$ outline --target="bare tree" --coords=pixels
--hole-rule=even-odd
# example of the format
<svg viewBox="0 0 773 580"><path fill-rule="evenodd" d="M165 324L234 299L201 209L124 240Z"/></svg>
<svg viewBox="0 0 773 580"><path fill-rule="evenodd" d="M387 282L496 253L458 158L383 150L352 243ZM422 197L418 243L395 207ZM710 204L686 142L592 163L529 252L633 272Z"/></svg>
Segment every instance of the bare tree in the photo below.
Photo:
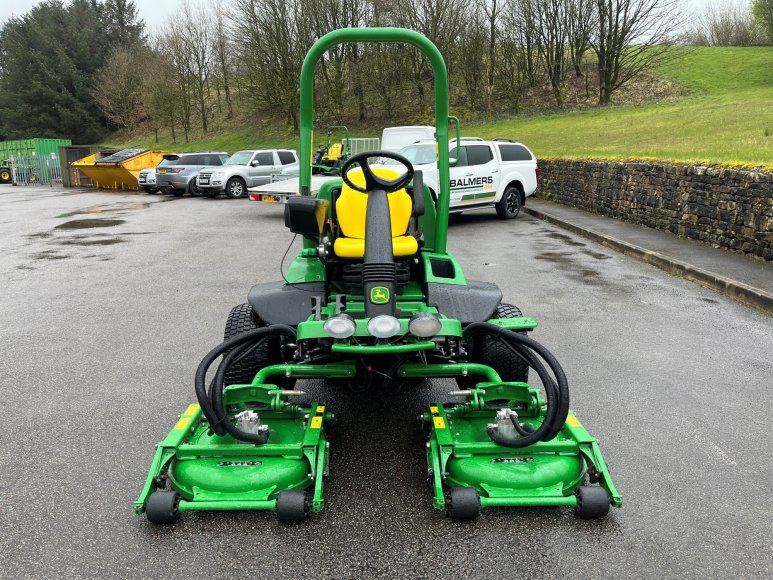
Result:
<svg viewBox="0 0 773 580"><path fill-rule="evenodd" d="M465 89L467 104L471 109L483 109L482 102L482 91L484 87L486 75L486 66L488 38L486 23L481 12L476 9L471 9L465 19L466 25L462 31L456 45L454 53L457 73L461 76ZM486 108L488 111L489 100Z"/></svg>
<svg viewBox="0 0 773 580"><path fill-rule="evenodd" d="M306 52L311 44L312 38L310 6L301 0L234 0L229 15L233 28L236 45L240 48L238 60L247 90L253 99L254 108L269 107L282 113L293 129L298 130L299 83L301 66Z"/></svg>
<svg viewBox="0 0 773 580"><path fill-rule="evenodd" d="M229 37L229 32L226 21L225 15L226 11L222 0L217 0L213 6L212 52L217 66L219 75L222 82L227 112L227 118L233 117L233 104L231 94L231 65L232 47Z"/></svg>
<svg viewBox="0 0 773 580"><path fill-rule="evenodd" d="M146 113L145 103L143 99L143 67L141 50L119 47L110 54L105 65L96 75L92 92L96 102L109 121L120 127L126 128L130 131L142 120Z"/></svg>
<svg viewBox="0 0 773 580"><path fill-rule="evenodd" d="M181 5L181 16L179 24L184 29L181 33L188 67L188 74L193 92L193 98L201 120L202 128L205 134L208 130L209 109L207 101L207 95L209 88L209 78L211 70L211 30L209 14L202 4L193 5L186 0Z"/></svg>
<svg viewBox="0 0 773 580"><path fill-rule="evenodd" d="M599 104L605 105L610 103L613 92L632 79L653 68L669 57L673 38L683 25L683 19L679 12L679 0L594 0L598 19L598 28L590 43L598 59L599 85Z"/></svg>
<svg viewBox="0 0 773 580"><path fill-rule="evenodd" d="M486 107L487 117L491 120L492 108L492 101L494 89L495 72L497 65L497 22L501 15L508 0L481 0L481 8L486 17L488 36L488 47L486 67L487 67L487 96Z"/></svg>
<svg viewBox="0 0 773 580"><path fill-rule="evenodd" d="M532 81L530 75L534 74L532 57L534 59L533 44L528 43L534 31L528 29L530 22L524 22L521 2L517 0L512 0L506 6L499 23L500 30L498 34L500 55L497 68L501 86L514 113L519 114L523 94Z"/></svg>
<svg viewBox="0 0 773 580"><path fill-rule="evenodd" d="M765 43L764 35L753 15L749 6L745 4L740 4L731 0L724 0L720 2L712 2L705 7L692 32L689 36L691 43L709 46L751 46Z"/></svg>
<svg viewBox="0 0 773 580"><path fill-rule="evenodd" d="M582 76L582 63L584 55L590 48L591 33L597 28L596 14L593 0L567 0L566 15L567 41L569 46L571 61L577 77Z"/></svg>
<svg viewBox="0 0 773 580"><path fill-rule="evenodd" d="M192 67L191 56L187 50L188 46L185 36L185 32L170 23L169 32L158 37L159 54L168 62L168 82L175 87L175 111L174 118L179 121L183 129L186 143L188 142L191 128L191 122L193 106L190 71Z"/></svg>
<svg viewBox="0 0 773 580"><path fill-rule="evenodd" d="M454 43L465 24L464 19L465 5L457 0L399 0L398 5L399 9L396 15L396 24L413 29L423 34L435 44L442 54L449 54ZM410 56L412 79L418 101L420 114L424 114L426 110L425 88L428 83L433 86L433 81L427 59L416 48L405 49Z"/></svg>
<svg viewBox="0 0 773 580"><path fill-rule="evenodd" d="M550 83L557 105L563 106L563 84L567 43L567 0L537 0L536 5L538 49L544 69Z"/></svg>

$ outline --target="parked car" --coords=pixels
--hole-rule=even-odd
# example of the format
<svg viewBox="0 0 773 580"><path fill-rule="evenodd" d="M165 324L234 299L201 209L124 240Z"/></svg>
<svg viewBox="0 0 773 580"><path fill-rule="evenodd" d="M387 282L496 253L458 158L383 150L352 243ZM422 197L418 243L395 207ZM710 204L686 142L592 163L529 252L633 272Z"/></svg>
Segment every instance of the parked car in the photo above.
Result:
<svg viewBox="0 0 773 580"><path fill-rule="evenodd" d="M221 166L229 156L224 152L197 152L193 153L168 154L164 155L164 159L156 168L156 186L165 193L170 193L176 196L182 196L187 192L193 195L203 195L196 183L196 178L200 170L206 167Z"/></svg>
<svg viewBox="0 0 773 580"><path fill-rule="evenodd" d="M141 170L138 176L138 184L143 190L150 194L154 194L160 191L157 186L156 177L156 167Z"/></svg>
<svg viewBox="0 0 773 580"><path fill-rule="evenodd" d="M245 150L236 152L219 167L206 167L199 172L197 186L204 194L210 197L215 197L224 191L229 198L241 198L247 196L247 189L270 182L274 174L280 173L282 169L298 164L298 157L295 151L287 149L272 149L270 150Z"/></svg>
<svg viewBox="0 0 773 580"><path fill-rule="evenodd" d="M528 197L536 191L539 174L539 169L535 155L523 144L504 140L484 141L479 138L461 139L458 151L456 139L451 140L449 156L454 166L450 167L451 213L458 213L469 210L494 207L499 217L503 219L515 218ZM438 182L436 143L434 139L411 144L400 150L400 154L407 158L415 168L423 171L424 184L435 194L439 191ZM386 165L398 163L387 160Z"/></svg>

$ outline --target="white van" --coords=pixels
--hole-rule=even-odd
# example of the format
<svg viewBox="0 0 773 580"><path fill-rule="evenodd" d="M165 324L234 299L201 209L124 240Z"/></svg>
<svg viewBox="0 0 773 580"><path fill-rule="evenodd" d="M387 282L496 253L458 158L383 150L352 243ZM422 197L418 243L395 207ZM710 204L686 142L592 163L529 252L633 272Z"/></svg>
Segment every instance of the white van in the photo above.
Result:
<svg viewBox="0 0 773 580"><path fill-rule="evenodd" d="M435 140L435 127L431 126L399 126L397 127L388 127L383 130L380 149L395 152L399 152L403 147L420 141Z"/></svg>

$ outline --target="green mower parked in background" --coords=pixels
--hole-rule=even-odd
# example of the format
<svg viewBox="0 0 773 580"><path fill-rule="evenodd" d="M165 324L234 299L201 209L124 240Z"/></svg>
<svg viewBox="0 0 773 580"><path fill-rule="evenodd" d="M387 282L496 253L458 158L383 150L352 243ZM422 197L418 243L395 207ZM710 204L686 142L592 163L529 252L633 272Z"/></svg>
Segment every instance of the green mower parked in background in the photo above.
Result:
<svg viewBox="0 0 773 580"><path fill-rule="evenodd" d="M380 390L399 405L401 392L418 379L454 377L460 389L448 395L454 402L433 402L420 416L435 507L454 518L471 519L491 506L570 506L583 518L601 517L622 504L596 442L570 411L567 379L558 361L546 348L526 335L538 325L513 306L501 303L502 294L496 284L467 280L458 261L446 250L449 208L448 88L446 66L437 48L426 37L404 28L340 29L321 37L306 55L301 74L301 196L291 197L284 211L288 230L303 237L303 248L293 261L284 281L258 284L249 291L248 302L232 309L226 325L225 341L205 356L194 377L198 402L189 406L157 449L148 478L134 508L155 523L174 523L182 512L200 510L274 510L281 521L301 521L324 508L323 488L331 451L327 438L334 416L322 401L303 403L303 393L293 390L297 379L324 378L334 387L346 384L358 391ZM310 197L314 70L327 49L345 42L403 42L419 48L428 57L435 75L436 134L440 188L436 201L408 160L390 151L365 152L349 158L341 168L341 179L326 182L315 198ZM398 165L375 167L374 159L392 158ZM540 383L528 383L530 370Z"/></svg>
<svg viewBox="0 0 773 580"><path fill-rule="evenodd" d="M340 175L340 170L344 163L351 155L351 148L350 135L348 127L341 125L327 126L326 133L326 145L322 145L314 154L312 161L312 175L328 175L335 176ZM336 130L343 130L345 135L343 141L332 143L331 139L332 133Z"/></svg>

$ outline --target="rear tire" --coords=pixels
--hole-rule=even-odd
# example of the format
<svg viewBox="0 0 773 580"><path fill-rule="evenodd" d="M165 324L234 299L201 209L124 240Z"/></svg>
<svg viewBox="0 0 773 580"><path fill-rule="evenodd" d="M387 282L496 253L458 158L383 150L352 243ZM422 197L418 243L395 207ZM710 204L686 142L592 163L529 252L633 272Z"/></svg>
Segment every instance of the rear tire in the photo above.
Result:
<svg viewBox="0 0 773 580"><path fill-rule="evenodd" d="M204 195L203 190L197 185L196 180L198 178L193 178L190 182L188 186L188 192L193 196L200 197Z"/></svg>
<svg viewBox="0 0 773 580"><path fill-rule="evenodd" d="M243 179L236 177L232 177L227 182L225 191L227 196L232 199L238 199L244 197L247 193L247 189L246 184Z"/></svg>
<svg viewBox="0 0 773 580"><path fill-rule="evenodd" d="M267 366L281 363L280 338L269 338L257 347L251 355L233 364L227 371L225 375L225 384L247 384L251 383L258 371ZM232 308L228 316L225 327L224 340L231 338L245 332L267 326L256 314L249 303L244 303ZM276 379L279 387L289 390L294 388L295 379L284 377Z"/></svg>
<svg viewBox="0 0 773 580"><path fill-rule="evenodd" d="M519 188L511 185L505 190L501 199L494 205L498 216L502 219L512 219L516 218L520 211L522 204L521 192Z"/></svg>
<svg viewBox="0 0 773 580"><path fill-rule="evenodd" d="M0 184L6 184L11 182L11 173L9 169L5 167L1 169L0 170Z"/></svg>
<svg viewBox="0 0 773 580"><path fill-rule="evenodd" d="M502 380L508 382L528 382L529 368L527 363L514 355L510 349L501 341L491 336L483 336L473 343L473 351L470 355L470 361L487 365L493 368L499 375ZM521 310L511 304L500 303L497 307L492 318L516 318L522 316ZM480 377L457 377L457 384L464 389L472 388L480 381Z"/></svg>

